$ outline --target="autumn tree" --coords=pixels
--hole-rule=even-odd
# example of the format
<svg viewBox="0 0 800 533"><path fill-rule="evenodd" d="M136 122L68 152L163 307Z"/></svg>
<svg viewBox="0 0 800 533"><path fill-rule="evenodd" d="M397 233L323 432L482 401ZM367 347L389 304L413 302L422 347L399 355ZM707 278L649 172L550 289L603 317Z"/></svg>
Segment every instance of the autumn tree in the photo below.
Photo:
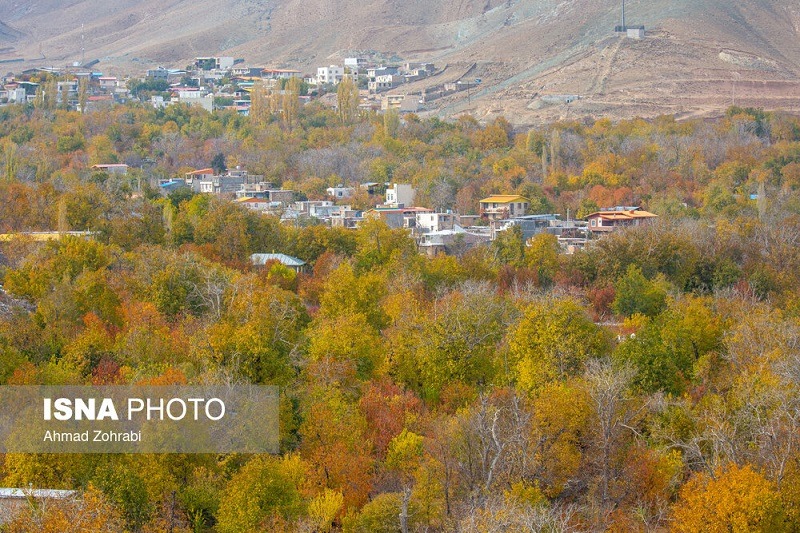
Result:
<svg viewBox="0 0 800 533"><path fill-rule="evenodd" d="M309 369L317 383L339 384L341 386L353 386L360 380L366 381L380 368L382 361L382 347L380 338L368 322L366 316L360 313L356 313L329 318L321 317L310 326L308 354L310 359Z"/></svg>
<svg viewBox="0 0 800 533"><path fill-rule="evenodd" d="M287 127L292 128L296 121L300 105L299 101L301 81L300 78L292 77L285 83L283 90L281 106L281 115L283 120Z"/></svg>
<svg viewBox="0 0 800 533"><path fill-rule="evenodd" d="M525 308L522 318L510 334L510 354L511 365L518 384L523 390L532 391L554 380L563 380L582 372L584 363L590 358L602 355L608 350L608 342L605 333L595 325L576 300L551 298L533 302Z"/></svg>
<svg viewBox="0 0 800 533"><path fill-rule="evenodd" d="M714 477L701 473L695 474L681 490L679 499L673 509L674 517L672 529L678 532L708 531L712 533L734 531L778 532L791 530L784 520L780 498L775 486L749 465L742 467L733 464L722 470L717 471Z"/></svg>
<svg viewBox="0 0 800 533"><path fill-rule="evenodd" d="M411 339L411 350L393 361L398 378L419 392L427 401L438 401L444 387L456 382L471 386L485 387L492 383L502 364L497 355L498 345L510 320L510 310L505 302L491 291L487 285L466 283L460 288L450 292L436 302L432 315L415 325L416 330Z"/></svg>
<svg viewBox="0 0 800 533"><path fill-rule="evenodd" d="M359 101L360 101L358 88L354 81L349 77L345 77L338 85L337 90L337 101L339 116L342 122L346 124L351 124L357 118L358 114Z"/></svg>
<svg viewBox="0 0 800 533"><path fill-rule="evenodd" d="M349 400L341 390L334 388L314 388L308 396L303 425L299 428L302 439L300 450L309 465L307 481L319 492L326 488L340 491L343 495L345 509L357 508L366 503L371 487L373 464L371 444L366 437L366 421L355 403Z"/></svg>
<svg viewBox="0 0 800 533"><path fill-rule="evenodd" d="M34 505L28 506L22 506L21 510L4 525L4 529L10 533L63 533L85 531L95 531L120 532L125 530L124 522L119 512L97 488L90 486L82 495L81 499L74 498L41 502L34 501Z"/></svg>
<svg viewBox="0 0 800 533"><path fill-rule="evenodd" d="M273 531L282 524L297 518L303 513L305 507L301 494L305 466L298 456L289 456L278 458L267 456L255 456L232 477L227 486L217 514L217 530L221 532L230 532Z"/></svg>
<svg viewBox="0 0 800 533"><path fill-rule="evenodd" d="M540 233L530 239L528 245L525 249L525 264L536 272L539 285L544 286L550 286L554 281L559 268L559 260L558 255L560 251L557 237L547 233Z"/></svg>

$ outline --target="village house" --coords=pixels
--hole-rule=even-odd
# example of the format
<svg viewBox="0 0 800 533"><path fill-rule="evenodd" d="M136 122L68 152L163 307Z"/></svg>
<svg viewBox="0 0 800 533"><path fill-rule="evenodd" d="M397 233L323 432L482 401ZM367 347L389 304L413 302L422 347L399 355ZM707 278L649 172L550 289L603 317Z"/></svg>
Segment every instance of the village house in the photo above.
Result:
<svg viewBox="0 0 800 533"><path fill-rule="evenodd" d="M368 63L368 59L361 57L346 57L343 62L344 66L353 69L365 68Z"/></svg>
<svg viewBox="0 0 800 533"><path fill-rule="evenodd" d="M394 208L409 207L413 206L416 192L412 185L408 184L402 184L394 183L391 187L387 188L385 194L385 200L384 207L390 207Z"/></svg>
<svg viewBox="0 0 800 533"><path fill-rule="evenodd" d="M363 220L363 212L360 210L353 209L349 206L341 206L338 212L332 211L329 219L331 227L340 227L350 229L356 229Z"/></svg>
<svg viewBox="0 0 800 533"><path fill-rule="evenodd" d="M416 226L418 231L424 233L437 232L447 230L452 230L456 224L456 215L451 213L420 212L416 214Z"/></svg>
<svg viewBox="0 0 800 533"><path fill-rule="evenodd" d="M393 207L379 206L364 213L364 218L380 219L389 227L395 229L402 228L414 230L416 227L417 215L420 213L431 213L432 210L420 207Z"/></svg>
<svg viewBox="0 0 800 533"><path fill-rule="evenodd" d="M332 225L332 218L338 216L343 211L347 211L351 210L351 206L347 205L333 205L333 202L327 201L313 200L315 201L301 201L295 202L283 212L281 219L284 221L296 221L303 218L310 219L315 219L324 222L328 225Z"/></svg>
<svg viewBox="0 0 800 533"><path fill-rule="evenodd" d="M276 80L283 79L298 78L301 76L301 72L297 70L287 69L273 69L265 68L261 69L260 76L264 79L269 79Z"/></svg>
<svg viewBox="0 0 800 533"><path fill-rule="evenodd" d="M185 184L195 192L200 192L200 182L210 180L214 175L214 170L211 168L204 168L185 173L184 178Z"/></svg>
<svg viewBox="0 0 800 533"><path fill-rule="evenodd" d="M173 95L171 99L171 103L183 103L188 105L201 107L209 112L213 112L213 94L203 88L189 87L176 87L171 90Z"/></svg>
<svg viewBox="0 0 800 533"><path fill-rule="evenodd" d="M235 200L237 204L252 210L264 213L264 212L277 213L282 210L282 206L280 202L273 202L268 199L270 198L242 197Z"/></svg>
<svg viewBox="0 0 800 533"><path fill-rule="evenodd" d="M146 73L146 77L153 80L161 80L166 81L169 79L170 71L162 67L159 67L155 69L148 69Z"/></svg>
<svg viewBox="0 0 800 533"><path fill-rule="evenodd" d="M208 194L233 194L242 186L244 178L224 175L214 175L208 178L197 181L197 189L193 184L192 188L197 192Z"/></svg>
<svg viewBox="0 0 800 533"><path fill-rule="evenodd" d="M394 66L388 67L380 67L368 69L367 73L368 83L368 89L370 93L374 94L382 91L389 90L393 88L401 83L402 78L399 74L399 68Z"/></svg>
<svg viewBox="0 0 800 533"><path fill-rule="evenodd" d="M431 75L435 71L435 67L433 63L421 62L408 62L404 64L403 69L407 81L414 81Z"/></svg>
<svg viewBox="0 0 800 533"><path fill-rule="evenodd" d="M15 84L6 84L0 94L0 100L4 103L27 103L27 94L25 89Z"/></svg>
<svg viewBox="0 0 800 533"><path fill-rule="evenodd" d="M279 207L289 207L294 201L294 191L275 188L274 184L267 182L252 183L244 182L235 193L236 199L241 200L255 198L265 200ZM228 173L242 179L247 180L253 176L247 175L246 171L232 171Z"/></svg>
<svg viewBox="0 0 800 533"><path fill-rule="evenodd" d="M79 104L75 107L79 111L93 111L113 106L116 101L113 94L105 94L101 95L96 95L88 96L85 110L81 109Z"/></svg>
<svg viewBox="0 0 800 533"><path fill-rule="evenodd" d="M263 69L255 67L241 66L234 66L230 72L232 78L237 78L260 77Z"/></svg>
<svg viewBox="0 0 800 533"><path fill-rule="evenodd" d="M311 205L308 212L310 217L325 221L329 223L332 217L344 211L351 211L352 209L350 205Z"/></svg>
<svg viewBox="0 0 800 533"><path fill-rule="evenodd" d="M479 201L480 213L483 218L490 220L497 220L513 218L524 216L530 204L528 199L519 195L493 195Z"/></svg>
<svg viewBox="0 0 800 533"><path fill-rule="evenodd" d="M386 94L381 99L381 111L393 110L397 110L402 113L415 112L419 111L420 103L420 98L418 95L396 94Z"/></svg>
<svg viewBox="0 0 800 533"><path fill-rule="evenodd" d="M326 208L333 207L333 202L328 200L307 200L303 201L296 201L291 207L292 210L301 215L313 216L312 211L317 208Z"/></svg>
<svg viewBox="0 0 800 533"><path fill-rule="evenodd" d="M278 203L284 207L286 207L293 203L295 194L293 190L274 189L270 189L268 193L270 201Z"/></svg>
<svg viewBox="0 0 800 533"><path fill-rule="evenodd" d="M490 238L488 233L481 233L471 230L467 230L458 225L454 225L452 229L447 229L426 233L421 236L418 242L419 251L424 254L430 256L434 256L440 254L460 254L477 245L489 242Z"/></svg>
<svg viewBox="0 0 800 533"><path fill-rule="evenodd" d="M98 81L99 85L99 90L107 92L113 92L119 84L117 77L100 77Z"/></svg>
<svg viewBox="0 0 800 533"><path fill-rule="evenodd" d="M463 227L475 226L480 219L481 219L480 215L472 214L459 214L458 213L456 223Z"/></svg>
<svg viewBox="0 0 800 533"><path fill-rule="evenodd" d="M78 82L77 78L72 80L62 81L57 82L57 93L56 98L58 103L73 106L77 104L78 96Z"/></svg>
<svg viewBox="0 0 800 533"><path fill-rule="evenodd" d="M331 65L327 67L318 67L317 71L316 82L318 85L329 84L335 85L342 81L344 74L344 68L340 66Z"/></svg>
<svg viewBox="0 0 800 533"><path fill-rule="evenodd" d="M639 207L635 207L617 206L618 207L604 209L591 214L586 217L589 229L594 234L601 234L610 232L622 227L636 226L658 217L657 215L643 210Z"/></svg>
<svg viewBox="0 0 800 533"><path fill-rule="evenodd" d="M384 194L386 189L389 185L389 183L368 182L360 185L360 188L366 191L368 195Z"/></svg>
<svg viewBox="0 0 800 533"><path fill-rule="evenodd" d="M97 164L90 167L94 170L108 173L109 174L115 174L126 175L129 168L127 164Z"/></svg>
<svg viewBox="0 0 800 533"><path fill-rule="evenodd" d="M356 190L352 187L345 187L341 184L334 187L330 187L326 189L327 195L335 199L343 199L352 197Z"/></svg>

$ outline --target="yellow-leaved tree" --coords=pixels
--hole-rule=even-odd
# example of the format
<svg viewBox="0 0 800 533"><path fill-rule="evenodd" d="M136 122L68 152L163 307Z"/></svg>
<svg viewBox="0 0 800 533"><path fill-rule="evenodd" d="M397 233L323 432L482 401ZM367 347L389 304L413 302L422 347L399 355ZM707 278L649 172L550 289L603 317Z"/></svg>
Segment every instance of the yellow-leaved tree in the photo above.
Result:
<svg viewBox="0 0 800 533"><path fill-rule="evenodd" d="M679 500L673 508L673 517L672 530L676 532L696 533L701 531L710 533L747 532L764 532L777 533L791 530L784 520L784 515L779 495L774 484L749 465L742 467L733 464L724 470L718 470L713 478L705 473L698 473L681 488Z"/></svg>
<svg viewBox="0 0 800 533"><path fill-rule="evenodd" d="M591 357L603 355L608 349L607 338L603 331L593 323L583 307L574 299L547 299L535 302L528 306L522 318L510 335L510 354L515 367L518 384L522 390L532 391L552 381L565 379L582 371L585 361Z"/></svg>

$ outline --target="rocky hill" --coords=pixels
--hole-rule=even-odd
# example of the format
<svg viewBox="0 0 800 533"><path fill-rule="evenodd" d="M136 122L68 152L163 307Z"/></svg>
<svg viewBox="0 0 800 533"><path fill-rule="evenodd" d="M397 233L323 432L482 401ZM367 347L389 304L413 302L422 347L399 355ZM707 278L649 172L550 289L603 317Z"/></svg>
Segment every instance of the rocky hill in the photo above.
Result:
<svg viewBox="0 0 800 533"><path fill-rule="evenodd" d="M446 117L467 111L485 119L501 114L520 124L590 114L616 117L668 113L687 115L715 115L732 103L800 111L800 5L794 0L627 0L627 24L646 26L646 37L640 41L613 33L621 15L618 0L445 0L438 2L415 0L382 0L366 3L355 0L142 0L0 1L0 59L25 58L25 65L61 65L98 59L101 71L136 73L151 65L182 66L198 55L229 55L244 58L248 64L296 67L308 71L359 51L388 59L435 61L444 73L405 88L434 95L444 81L481 81L479 86L428 102L429 111Z"/></svg>

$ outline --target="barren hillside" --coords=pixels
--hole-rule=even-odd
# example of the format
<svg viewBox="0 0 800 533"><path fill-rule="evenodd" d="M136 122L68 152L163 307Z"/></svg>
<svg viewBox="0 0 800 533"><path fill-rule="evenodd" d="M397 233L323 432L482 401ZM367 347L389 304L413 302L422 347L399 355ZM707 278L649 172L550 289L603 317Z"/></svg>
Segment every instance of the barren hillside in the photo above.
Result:
<svg viewBox="0 0 800 533"><path fill-rule="evenodd" d="M627 0L627 23L647 26L645 40L624 39L612 33L620 18L620 4L615 0L448 0L440 2L384 0L367 3L351 0L193 0L104 0L15 2L0 0L0 59L25 58L25 65L60 65L74 61L100 59L99 69L110 72L138 72L151 65L183 66L196 55L231 55L244 58L248 64L295 66L308 71L357 51L374 51L389 59L430 60L447 67L445 74L404 89L433 91L444 81L464 76L465 81L483 80L476 88L428 103L429 112L447 116L467 111L486 119L501 113L519 124L588 114L620 116L672 113L687 115L716 114L732 103L800 110L800 7L795 0Z"/></svg>

